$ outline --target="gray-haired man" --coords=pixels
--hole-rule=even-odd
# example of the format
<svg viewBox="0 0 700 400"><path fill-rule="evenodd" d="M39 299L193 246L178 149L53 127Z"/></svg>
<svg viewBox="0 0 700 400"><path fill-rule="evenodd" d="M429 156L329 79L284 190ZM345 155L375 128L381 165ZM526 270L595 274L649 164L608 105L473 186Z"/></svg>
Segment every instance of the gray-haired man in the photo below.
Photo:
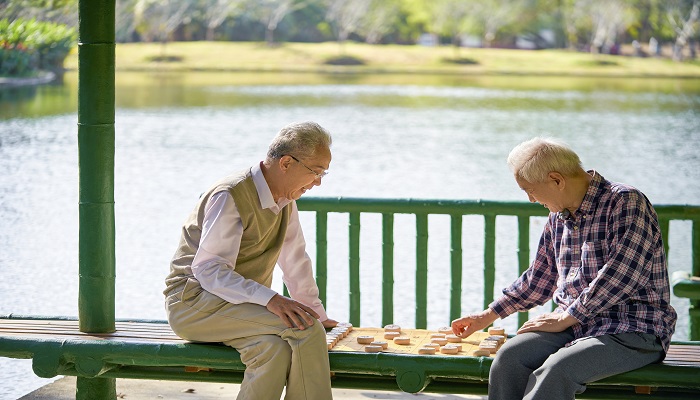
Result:
<svg viewBox="0 0 700 400"><path fill-rule="evenodd" d="M270 145L266 158L257 165L221 180L204 193L183 226L180 244L171 263L171 271L166 280L166 308L169 322L174 332L184 339L201 342L222 342L237 349L247 367L238 400L279 399L286 384L286 399L332 399L329 367L324 327L333 327L338 323L328 318L319 298L310 259L307 255L295 201L308 190L321 184L331 161L331 137L325 129L313 122L289 124L281 130ZM284 297L271 289L272 273L277 263L280 267L291 298Z"/></svg>

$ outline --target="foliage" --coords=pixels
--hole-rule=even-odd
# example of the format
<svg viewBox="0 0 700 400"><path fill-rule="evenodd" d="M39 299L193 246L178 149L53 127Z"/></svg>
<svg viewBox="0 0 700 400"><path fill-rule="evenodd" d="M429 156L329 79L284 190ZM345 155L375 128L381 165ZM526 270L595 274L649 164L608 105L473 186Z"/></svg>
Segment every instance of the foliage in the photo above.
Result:
<svg viewBox="0 0 700 400"><path fill-rule="evenodd" d="M74 29L66 26L48 22L42 22L32 19L28 20L18 19L11 21L4 19L0 21L0 75L24 75L37 70L53 70L62 68L64 60L76 43L77 35Z"/></svg>
<svg viewBox="0 0 700 400"><path fill-rule="evenodd" d="M468 41L470 46L515 48L517 43L529 42L533 48L566 48L583 51L612 53L622 45L635 41L651 48L651 42L674 47L678 55L688 55L692 58L700 38L700 0L116 0L116 38L118 42L229 41L303 42L344 41L391 44L413 44L424 34L438 35L440 43L453 43L456 51ZM77 0L0 0L0 18L45 21L77 26ZM645 55L639 46L637 55Z"/></svg>

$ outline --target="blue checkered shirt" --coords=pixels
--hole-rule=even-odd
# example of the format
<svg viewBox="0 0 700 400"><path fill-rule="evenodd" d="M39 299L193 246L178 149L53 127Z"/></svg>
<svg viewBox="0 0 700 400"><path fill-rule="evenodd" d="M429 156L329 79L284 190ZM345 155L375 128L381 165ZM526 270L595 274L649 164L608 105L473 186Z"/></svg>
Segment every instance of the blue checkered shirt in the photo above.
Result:
<svg viewBox="0 0 700 400"><path fill-rule="evenodd" d="M649 201L639 190L625 184L610 182L594 171L589 171L593 177L580 207L567 219L560 213L550 213L538 246L537 254L531 266L511 285L503 290L503 295L488 306L502 318L515 312L527 310L553 299L558 308L555 312L566 311L580 322L572 327L576 338L631 332L640 332L653 334L660 338L663 349L667 351L675 326L677 315L670 303L670 290L666 259L656 213Z"/></svg>

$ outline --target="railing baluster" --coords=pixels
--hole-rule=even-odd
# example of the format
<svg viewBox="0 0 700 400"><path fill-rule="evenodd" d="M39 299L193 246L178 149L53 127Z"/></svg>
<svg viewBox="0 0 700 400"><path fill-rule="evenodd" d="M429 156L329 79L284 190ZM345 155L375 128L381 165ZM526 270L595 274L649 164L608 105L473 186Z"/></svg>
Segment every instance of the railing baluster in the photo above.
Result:
<svg viewBox="0 0 700 400"><path fill-rule="evenodd" d="M451 282L450 305L450 321L460 317L461 316L462 274L463 267L462 256L462 214L454 215L451 216L451 247L450 251L451 259Z"/></svg>
<svg viewBox="0 0 700 400"><path fill-rule="evenodd" d="M427 265L428 243L428 216L424 213L416 213L416 311L415 328L424 329L427 327Z"/></svg>
<svg viewBox="0 0 700 400"><path fill-rule="evenodd" d="M496 215L484 215L485 224L484 231L484 300L483 298L484 310L493 301L494 295L495 273L495 255Z"/></svg>
<svg viewBox="0 0 700 400"><path fill-rule="evenodd" d="M691 243L692 253L692 267L691 274L696 277L700 276L700 219L694 219L692 222L692 234L691 238L692 244ZM700 340L700 301L696 300L690 300L689 313L689 339L695 341Z"/></svg>
<svg viewBox="0 0 700 400"><path fill-rule="evenodd" d="M327 280L328 276L327 271L327 251L328 247L327 236L327 231L328 227L327 222L327 212L316 212L316 280L319 290L319 298L327 309L326 297L327 289Z"/></svg>
<svg viewBox="0 0 700 400"><path fill-rule="evenodd" d="M670 219L662 217L658 217L659 226L661 231L662 239L666 256L668 260L669 252L669 245Z"/></svg>
<svg viewBox="0 0 700 400"><path fill-rule="evenodd" d="M361 305L360 286L360 212L351 212L349 215L349 285L350 323L356 326L360 326Z"/></svg>
<svg viewBox="0 0 700 400"><path fill-rule="evenodd" d="M700 219L696 219L692 221L692 276L700 276Z"/></svg>
<svg viewBox="0 0 700 400"><path fill-rule="evenodd" d="M529 216L518 216L518 248L517 252L518 258L519 274L522 274L529 266L529 237L530 223ZM529 312L520 312L518 315L518 327L522 326L529 318Z"/></svg>
<svg viewBox="0 0 700 400"><path fill-rule="evenodd" d="M394 290L394 252L394 214L388 213L382 213L382 268L383 272L382 281L382 325L393 324Z"/></svg>

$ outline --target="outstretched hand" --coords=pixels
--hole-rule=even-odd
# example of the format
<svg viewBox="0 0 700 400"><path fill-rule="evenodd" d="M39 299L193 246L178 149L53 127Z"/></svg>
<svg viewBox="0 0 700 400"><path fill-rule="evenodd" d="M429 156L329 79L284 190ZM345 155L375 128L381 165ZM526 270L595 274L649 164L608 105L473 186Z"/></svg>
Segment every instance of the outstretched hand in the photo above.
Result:
<svg viewBox="0 0 700 400"><path fill-rule="evenodd" d="M490 325L494 321L500 317L490 309L487 309L482 312L468 315L454 320L451 325L452 330L454 334L462 338L466 338L475 332L483 329Z"/></svg>
<svg viewBox="0 0 700 400"><path fill-rule="evenodd" d="M276 294L269 301L266 306L268 310L278 316L285 324L288 328L296 327L302 330L313 325L319 317L319 315L309 307L292 299Z"/></svg>
<svg viewBox="0 0 700 400"><path fill-rule="evenodd" d="M542 331L543 332L561 332L578 323L576 319L564 311L563 313L549 313L543 314L524 323L517 332L518 334L528 332Z"/></svg>

